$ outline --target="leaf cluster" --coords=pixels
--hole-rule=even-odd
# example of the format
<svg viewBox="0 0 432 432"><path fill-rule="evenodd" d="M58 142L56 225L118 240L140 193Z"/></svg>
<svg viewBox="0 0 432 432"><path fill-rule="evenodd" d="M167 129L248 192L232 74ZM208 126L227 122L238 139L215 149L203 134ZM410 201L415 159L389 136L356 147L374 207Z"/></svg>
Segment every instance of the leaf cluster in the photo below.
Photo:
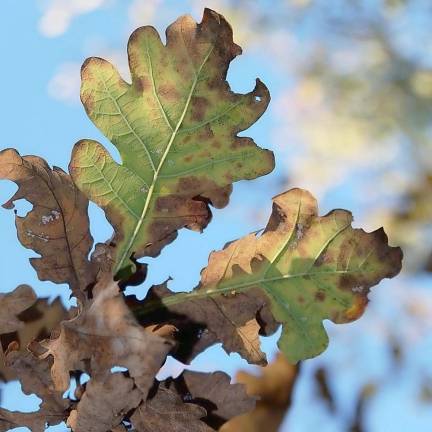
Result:
<svg viewBox="0 0 432 432"><path fill-rule="evenodd" d="M142 283L146 276L146 267L139 259L157 256L166 245L174 241L180 228L202 231L211 222L211 207L226 207L234 182L254 179L270 172L275 164L272 152L259 148L252 139L237 135L258 120L270 101L269 91L259 79L250 94L234 94L226 80L229 63L242 51L233 41L232 28L221 15L206 8L201 24L185 15L167 28L165 45L153 27L138 28L129 39L128 52L132 83L125 82L111 63L99 58L89 58L82 67L81 99L89 117L119 151L122 163L117 163L103 145L93 140L80 140L73 149L68 173L34 156L21 156L12 148L0 152L0 178L16 182L19 191L3 206L13 209L15 200L26 199L34 206L26 216L15 216L19 242L40 256L30 260L40 279L69 285L78 307L66 312L60 304L37 299L31 287L22 286L0 297L0 324L4 379L19 378L25 393L38 395L43 401L37 413L0 412L0 431L23 425L36 432L65 420L72 431L176 431L251 430L249 424L265 424L269 418L264 389L247 392L243 384L233 384L223 372L201 373L186 371L176 378L159 381L155 377L169 354L186 363L210 346L219 342L228 353L236 352L252 364L265 365L267 360L260 347L260 335L270 335L282 326L278 346L289 364L320 354L329 344L322 320L344 323L358 319L366 308L370 287L399 273L402 255L399 248L390 247L383 229L369 233L352 227L352 214L340 209L320 217L316 201L309 192L295 188L273 198L273 211L263 232L247 235L212 253L197 288L180 293L171 292L167 283L152 287L143 301L124 293L125 287ZM89 199L101 207L115 232L107 242L94 245L89 226L88 207ZM276 424L288 404L297 370L293 365L285 380L278 382L287 389ZM73 380L76 384L76 391L63 398ZM89 374L90 380L83 384L83 374ZM261 396L255 411L256 395Z"/></svg>

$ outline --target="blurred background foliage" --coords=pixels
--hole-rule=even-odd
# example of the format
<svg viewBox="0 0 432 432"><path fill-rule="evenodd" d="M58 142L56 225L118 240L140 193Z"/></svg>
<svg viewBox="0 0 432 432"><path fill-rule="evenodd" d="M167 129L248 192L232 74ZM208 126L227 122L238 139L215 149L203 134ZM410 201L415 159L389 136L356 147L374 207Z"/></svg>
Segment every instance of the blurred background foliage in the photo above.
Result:
<svg viewBox="0 0 432 432"><path fill-rule="evenodd" d="M278 165L274 175L249 185L237 185L231 206L222 214L218 212L202 243L187 233L181 234L177 243L152 264L157 283L172 274L177 281L185 282L184 270L192 260L198 271L206 262L206 252L220 247L222 242L265 224L269 210L270 195L292 187L305 187L318 197L323 211L342 206L353 211L357 225L369 230L384 226L392 244L404 248L404 270L401 276L374 289L368 311L358 322L343 327L325 323L331 342L329 350L319 357L302 363L299 372L278 357L267 372L249 368L237 378L247 384L250 392L263 396L263 401L252 416L253 424L267 424L266 431L271 432L269 418L280 425L280 430L293 432L324 431L431 431L432 422L432 201L432 2L428 0L130 0L42 0L38 12L38 32L47 38L58 38L63 47L74 44L64 36L68 33L84 47L63 52L63 62L51 67L47 90L53 99L67 106L72 119L85 117L79 105L79 67L86 55L97 55L112 60L127 78L128 71L124 48L129 32L139 25L152 24L162 30L179 15L190 12L198 20L205 5L223 13L234 27L235 41L245 49L245 55L234 62L229 78L236 90L244 91L254 76L260 76L271 89L272 102L268 112L250 132L259 144L275 151ZM22 144L19 150L50 156L52 162L66 166L69 153L60 147L46 145L33 149ZM71 136L69 146L86 131L84 124L74 123L74 133L70 132L63 119L56 119ZM101 33L105 28L105 40L97 37L83 41L79 38L87 32ZM212 350L206 361L210 368L225 366L219 360L212 363ZM46 143L57 141L48 128L43 131ZM231 358L235 368L245 368L244 364ZM106 232L96 233L97 240L106 240ZM1 147L15 144L1 140ZM50 107L52 116L61 109ZM36 130L35 142L41 142ZM175 260L180 270L172 268Z"/></svg>

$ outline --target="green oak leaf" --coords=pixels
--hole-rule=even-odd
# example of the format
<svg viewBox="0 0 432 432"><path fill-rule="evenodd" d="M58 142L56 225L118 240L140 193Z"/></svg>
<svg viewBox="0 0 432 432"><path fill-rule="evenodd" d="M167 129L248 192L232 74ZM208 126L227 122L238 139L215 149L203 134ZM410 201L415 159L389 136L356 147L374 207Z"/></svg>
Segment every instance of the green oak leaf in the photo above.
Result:
<svg viewBox="0 0 432 432"><path fill-rule="evenodd" d="M115 230L113 258L115 273L126 270L132 266L131 257L156 256L164 246L175 238L179 228L186 227L202 231L211 218L209 203L218 208L224 207L228 201L233 182L263 176L274 168L274 160L272 152L258 148L252 139L236 135L249 127L264 113L270 99L267 88L258 79L254 90L246 95L232 92L226 80L229 64L241 51L240 47L233 43L231 27L221 15L206 8L202 22L198 25L190 16L183 16L167 28L165 46L155 28L148 26L137 29L131 36L128 45L128 53L132 84L125 82L111 63L99 58L90 58L83 64L82 75L81 99L90 118L118 149L123 163L119 165L101 144L88 140L79 141L73 150L70 171L75 183L90 199L103 208Z"/></svg>
<svg viewBox="0 0 432 432"><path fill-rule="evenodd" d="M328 344L328 337L322 322L327 318L336 323L347 323L359 318L367 306L369 289L383 279L395 276L401 269L402 253L400 247L389 247L386 235L382 229L369 233L352 227L352 214L344 210L335 210L324 216L319 217L316 200L307 192L300 189L293 189L274 198L273 211L267 226L262 235L252 234L227 244L223 250L214 252L210 256L208 266L202 271L200 284L192 292L173 294L163 285L152 288L143 304L132 307L143 322L157 309L159 318L163 312L165 322L175 322L181 317L187 317L187 325L195 324L199 332L197 345L201 349L193 351L193 356L213 343L221 341L228 352L238 352L251 363L263 363L263 356L257 345L258 334L270 334L282 323L282 333L277 345L292 363L321 354Z"/></svg>

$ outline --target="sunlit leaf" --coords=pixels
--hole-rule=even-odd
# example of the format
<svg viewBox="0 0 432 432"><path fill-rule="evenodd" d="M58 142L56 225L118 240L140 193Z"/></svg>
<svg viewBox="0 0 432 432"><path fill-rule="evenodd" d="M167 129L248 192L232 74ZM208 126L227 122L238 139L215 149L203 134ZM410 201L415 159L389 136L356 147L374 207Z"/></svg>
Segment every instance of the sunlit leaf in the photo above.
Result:
<svg viewBox="0 0 432 432"><path fill-rule="evenodd" d="M136 258L157 255L163 246L174 239L179 228L186 227L201 230L208 224L210 217L209 203L218 208L224 207L228 201L233 182L244 179L253 179L273 170L273 156L271 152L258 148L251 138L237 137L238 133L250 127L264 112L270 99L267 88L258 79L254 91L244 95L232 92L226 79L229 64L241 51L240 47L233 43L231 27L221 15L206 8L202 22L198 24L189 16L181 17L166 30L167 41L164 45L154 27L142 27L135 31L129 40L128 51L132 85L125 82L110 63L99 58L90 58L83 64L81 98L90 118L121 152L122 164L118 164L101 144L90 140L81 141L74 147L70 171L78 187L92 200L104 209L115 230L114 273L133 266L129 260L132 255Z"/></svg>
<svg viewBox="0 0 432 432"><path fill-rule="evenodd" d="M94 298L84 306L74 319L62 321L58 337L31 344L30 349L40 358L53 357L52 375L56 390L65 391L69 386L69 372L76 370L91 371L94 376L102 378L108 376L111 368L117 366L127 367L138 388L146 395L171 346L169 341L141 328L136 322L125 304L116 283L105 276L93 290Z"/></svg>
<svg viewBox="0 0 432 432"><path fill-rule="evenodd" d="M67 421L67 425L75 432L103 432L110 431L121 423L125 414L138 406L144 395L134 386L134 381L120 373L115 373L110 375L104 380L100 381L92 379L87 385L83 396L75 409L71 413Z"/></svg>
<svg viewBox="0 0 432 432"><path fill-rule="evenodd" d="M253 318L265 326L273 327L271 321L282 324L282 333L277 345L292 363L321 354L328 344L328 337L322 323L326 318L336 323L350 322L360 317L365 310L369 289L385 278L393 277L400 271L402 255L400 248L388 247L387 237L382 229L369 233L352 227L352 214L344 210L335 210L324 216L318 216L317 203L309 193L300 189L294 189L274 198L273 211L267 226L261 235L251 234L226 245L224 249L210 254L208 267L202 271L200 284L192 292L170 295L165 287L155 287L150 293L147 301L136 313L141 315L165 308L173 314L186 316L192 321L203 326L214 335L213 340L221 340L225 350L238 352L250 362L255 361L255 352L250 350L250 344L238 331Z"/></svg>
<svg viewBox="0 0 432 432"><path fill-rule="evenodd" d="M89 221L87 213L88 202L84 195L75 187L69 175L57 167L52 168L42 159L35 156L27 156L21 157L14 149L6 149L0 153L0 179L7 179L15 182L20 187L15 195L3 206L7 208L14 208L14 201L25 199L33 205L33 209L24 217L16 216L16 224L19 241L27 248L31 249L41 255L37 258L31 258L30 262L37 272L39 279L51 281L57 283L68 283L78 298L82 298L82 292L93 280L95 272L87 257L94 242L89 231Z"/></svg>

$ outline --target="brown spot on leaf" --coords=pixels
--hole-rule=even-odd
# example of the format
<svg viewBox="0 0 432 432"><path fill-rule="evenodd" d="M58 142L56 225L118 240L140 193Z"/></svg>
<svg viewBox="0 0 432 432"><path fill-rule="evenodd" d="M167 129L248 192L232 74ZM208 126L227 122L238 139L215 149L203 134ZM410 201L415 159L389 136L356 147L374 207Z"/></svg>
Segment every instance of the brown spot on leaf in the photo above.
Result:
<svg viewBox="0 0 432 432"><path fill-rule="evenodd" d="M207 150L204 151L198 154L198 157L204 159L210 159L211 161L211 152Z"/></svg>
<svg viewBox="0 0 432 432"><path fill-rule="evenodd" d="M205 127L200 128L200 132L198 134L197 141L207 142L209 140L214 136L214 134L210 126L208 125L203 126Z"/></svg>
<svg viewBox="0 0 432 432"><path fill-rule="evenodd" d="M177 189L178 193L183 194L181 193L186 193L194 195L199 193L202 189L202 184L198 178L199 177L192 176L188 176L190 177L183 177L179 179Z"/></svg>
<svg viewBox="0 0 432 432"><path fill-rule="evenodd" d="M204 120L209 104L209 102L207 98L198 96L194 96L192 99L191 103L192 107L192 117L195 121L200 122Z"/></svg>
<svg viewBox="0 0 432 432"><path fill-rule="evenodd" d="M177 229L188 228L195 231L201 231L207 226L211 219L211 213L209 208L207 202L195 199L186 199L181 195L160 196L156 201L154 215L148 229L148 244L146 250L147 256L157 256L161 248L173 240L176 236Z"/></svg>
<svg viewBox="0 0 432 432"><path fill-rule="evenodd" d="M140 93L144 93L151 85L150 81L146 76L142 76L138 78L134 81L134 82L136 90Z"/></svg>
<svg viewBox="0 0 432 432"><path fill-rule="evenodd" d="M237 149L244 148L250 145L251 140L249 138L243 137L236 137L231 146L232 149Z"/></svg>
<svg viewBox="0 0 432 432"><path fill-rule="evenodd" d="M181 96L179 92L176 88L176 87L172 85L167 83L164 83L159 86L159 92L163 99L167 101L177 101Z"/></svg>
<svg viewBox="0 0 432 432"><path fill-rule="evenodd" d="M321 291L318 291L315 295L315 299L320 302L323 302L325 300L326 296L325 292Z"/></svg>

